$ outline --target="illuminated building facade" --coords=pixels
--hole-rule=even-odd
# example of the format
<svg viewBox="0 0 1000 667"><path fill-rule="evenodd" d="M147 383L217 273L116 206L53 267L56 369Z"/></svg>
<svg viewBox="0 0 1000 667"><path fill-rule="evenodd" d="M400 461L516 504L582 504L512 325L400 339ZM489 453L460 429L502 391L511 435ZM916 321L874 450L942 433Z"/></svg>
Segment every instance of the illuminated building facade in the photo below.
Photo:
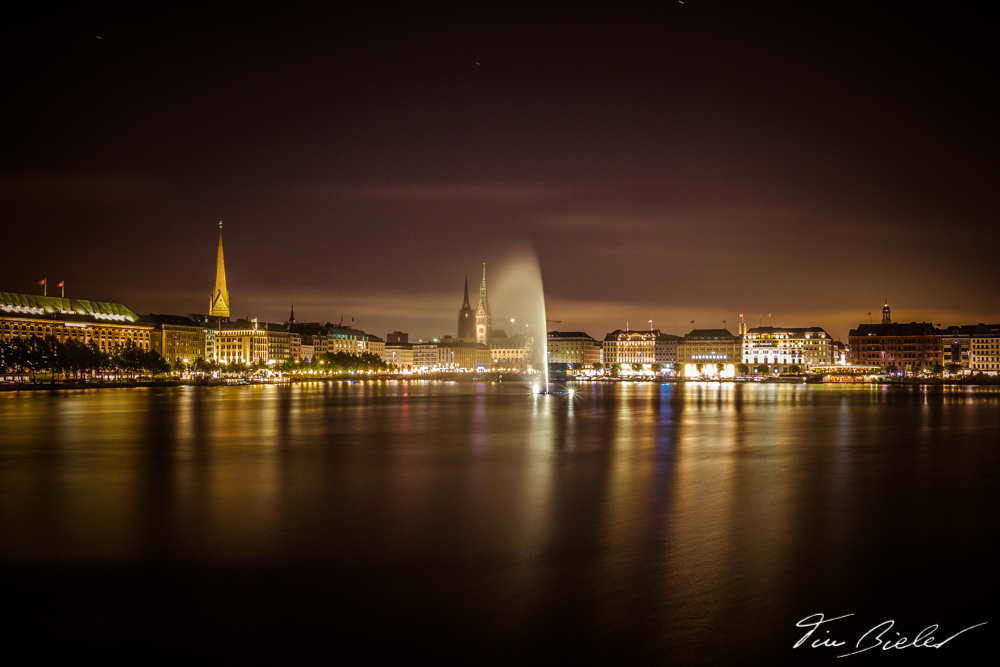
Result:
<svg viewBox="0 0 1000 667"><path fill-rule="evenodd" d="M942 332L930 323L920 323L912 322L907 324L891 323L885 324L862 324L849 332L849 360L852 365L878 366L884 369L894 365L899 371L909 371L913 366L928 367L942 364L943 359Z"/></svg>
<svg viewBox="0 0 1000 667"><path fill-rule="evenodd" d="M360 355L366 353L370 353L382 358L385 350L385 342L380 338L349 326L327 324L326 329L328 337L326 351L330 353L344 352L349 354Z"/></svg>
<svg viewBox="0 0 1000 667"><path fill-rule="evenodd" d="M695 329L684 336L682 340L678 342L678 362L684 364L715 366L719 364L728 365L739 363L742 357L742 349L740 337L731 333L726 329Z"/></svg>
<svg viewBox="0 0 1000 667"><path fill-rule="evenodd" d="M385 344L385 351L382 359L387 363L397 366L401 370L411 370L414 364L413 345L408 342L408 334L403 332L398 331L387 334Z"/></svg>
<svg viewBox="0 0 1000 667"><path fill-rule="evenodd" d="M233 363L254 364L262 362L281 362L291 357L291 335L282 324L260 323L255 320L237 320L238 321L224 323L216 335L217 360L224 364Z"/></svg>
<svg viewBox="0 0 1000 667"><path fill-rule="evenodd" d="M208 336L205 328L190 318L182 316L156 314L142 315L142 321L152 324L154 328L150 336L150 348L166 360L179 360L189 364L199 358L212 359L206 345Z"/></svg>
<svg viewBox="0 0 1000 667"><path fill-rule="evenodd" d="M287 326L290 333L299 337L299 354L296 358L300 358L310 360L327 352L329 343L329 335L325 328L318 323L300 323L290 322Z"/></svg>
<svg viewBox="0 0 1000 667"><path fill-rule="evenodd" d="M678 345L683 339L678 336L667 334L658 333L655 342L655 354L656 362L662 365L664 370L668 370L672 369L673 365L678 362Z"/></svg>
<svg viewBox="0 0 1000 667"><path fill-rule="evenodd" d="M563 363L592 368L594 364L602 363L603 351L601 343L583 332L571 332L549 331L547 335L547 354L549 363Z"/></svg>
<svg viewBox="0 0 1000 667"><path fill-rule="evenodd" d="M431 341L419 341L413 344L413 368L426 371L430 370L436 367L438 362L438 341L435 339Z"/></svg>
<svg viewBox="0 0 1000 667"><path fill-rule="evenodd" d="M474 370L480 367L488 368L490 363L490 350L484 345L478 343L457 340L448 335L438 341L437 348L437 357L436 368L444 370Z"/></svg>
<svg viewBox="0 0 1000 667"><path fill-rule="evenodd" d="M0 337L4 340L32 336L45 337L51 335L63 343L71 339L86 344L94 342L103 353L131 343L144 350L150 350L150 340L154 327L152 323L141 321L140 317L123 305L103 302L0 292Z"/></svg>
<svg viewBox="0 0 1000 667"><path fill-rule="evenodd" d="M748 328L742 339L742 362L754 369L760 366L767 366L767 372L783 371L793 365L805 369L818 365L829 365L835 362L833 341L827 332L820 327L800 328L786 328L768 327Z"/></svg>
<svg viewBox="0 0 1000 667"><path fill-rule="evenodd" d="M991 325L979 324L973 331L970 337L970 369L974 372L980 372L991 375L996 375L1000 370L1000 324Z"/></svg>
<svg viewBox="0 0 1000 667"><path fill-rule="evenodd" d="M948 326L941 331L942 335L942 364L946 367L951 364L958 364L964 369L970 368L971 356L971 336L977 325Z"/></svg>
<svg viewBox="0 0 1000 667"><path fill-rule="evenodd" d="M502 330L494 331L494 336L491 340L491 344L488 350L489 363L495 368L513 369L524 372L532 368L535 361L534 354L533 336L524 334L518 334L511 336L506 336Z"/></svg>
<svg viewBox="0 0 1000 667"><path fill-rule="evenodd" d="M628 369L634 364L641 364L647 370L652 368L652 364L657 363L656 354L656 339L661 333L657 330L616 330L606 335L603 344L603 364L610 365L620 364L622 368Z"/></svg>

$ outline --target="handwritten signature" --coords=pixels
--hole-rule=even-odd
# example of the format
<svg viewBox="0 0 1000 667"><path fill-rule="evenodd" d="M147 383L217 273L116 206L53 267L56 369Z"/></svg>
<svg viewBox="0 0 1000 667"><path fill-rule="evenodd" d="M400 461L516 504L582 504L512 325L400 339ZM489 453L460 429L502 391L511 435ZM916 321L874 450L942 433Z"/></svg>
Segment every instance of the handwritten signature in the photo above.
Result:
<svg viewBox="0 0 1000 667"><path fill-rule="evenodd" d="M956 637L974 628L988 624L985 622L965 628L940 641L933 636L940 626L934 624L923 629L911 640L894 630L895 638L885 637L895 625L895 620L888 620L874 626L860 637L853 648L858 649L838 656L838 658L856 655L873 649L940 648ZM798 628L810 628L795 644L792 648L798 648L807 642L822 625L854 615L854 613L827 619L822 612L805 617L796 624ZM815 639L806 646L813 648L831 647L835 648L844 646L848 643L827 636ZM825 634L829 634L829 629L824 629Z"/></svg>

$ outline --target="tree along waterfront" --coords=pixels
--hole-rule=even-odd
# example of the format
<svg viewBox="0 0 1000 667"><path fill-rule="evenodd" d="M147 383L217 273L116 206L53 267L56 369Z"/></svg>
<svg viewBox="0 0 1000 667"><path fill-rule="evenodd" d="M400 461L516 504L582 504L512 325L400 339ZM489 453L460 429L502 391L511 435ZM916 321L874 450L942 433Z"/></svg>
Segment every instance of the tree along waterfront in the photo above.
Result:
<svg viewBox="0 0 1000 667"><path fill-rule="evenodd" d="M33 336L0 341L0 375L18 378L29 378L33 384L41 377L53 383L98 379L140 379L145 376L181 375L186 373L243 375L256 369L266 368L294 375L311 374L331 375L359 371L390 371L393 367L371 353L353 355L342 352L324 354L311 361L291 359L278 362L261 360L253 364L238 363L222 364L199 357L187 363L179 359L167 361L154 351L144 350L132 343L116 347L109 352L102 352L93 341L87 344L71 339L61 343L55 336Z"/></svg>
<svg viewBox="0 0 1000 667"><path fill-rule="evenodd" d="M33 383L41 376L46 376L53 382L112 377L134 379L169 372L169 364L155 351L143 350L130 341L126 345L113 347L110 352L101 351L94 340L87 344L71 339L61 342L54 336L50 335L45 337L33 336L0 341L0 371L4 376L29 377Z"/></svg>

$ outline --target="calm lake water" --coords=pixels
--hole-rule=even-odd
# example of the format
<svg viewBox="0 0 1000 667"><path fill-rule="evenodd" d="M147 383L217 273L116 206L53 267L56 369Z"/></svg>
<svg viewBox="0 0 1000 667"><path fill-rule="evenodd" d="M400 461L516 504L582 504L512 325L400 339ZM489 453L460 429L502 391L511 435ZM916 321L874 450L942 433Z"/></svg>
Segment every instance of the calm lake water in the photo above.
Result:
<svg viewBox="0 0 1000 667"><path fill-rule="evenodd" d="M574 395L532 396L521 385L408 382L341 383L286 386L146 388L0 394L0 575L9 635L40 646L84 653L138 648L181 656L206 644L220 654L304 656L317 649L339 662L430 659L436 662L636 662L662 664L838 663L868 629L890 618L897 622L881 639L908 637L937 622L939 639L985 621L939 649L913 648L853 656L847 665L866 660L959 664L997 644L1000 471L1000 393L997 389L723 384L581 386ZM813 635L848 641L847 649L792 647L805 632L794 624L814 613L855 616L826 624Z"/></svg>

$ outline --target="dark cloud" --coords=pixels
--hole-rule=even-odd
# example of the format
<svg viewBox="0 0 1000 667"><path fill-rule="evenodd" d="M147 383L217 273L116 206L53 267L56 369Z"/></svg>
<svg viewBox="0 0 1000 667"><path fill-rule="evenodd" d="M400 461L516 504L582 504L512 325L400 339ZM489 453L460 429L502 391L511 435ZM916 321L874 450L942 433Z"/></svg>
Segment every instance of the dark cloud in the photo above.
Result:
<svg viewBox="0 0 1000 667"><path fill-rule="evenodd" d="M122 302L142 312L203 311L211 287L218 220L224 220L227 266L236 312L283 321L293 300L311 320L336 320L353 312L377 333L398 329L437 334L452 330L465 276L475 277L484 260L499 271L525 244L536 252L548 299L566 327L601 335L632 320L683 328L692 319L733 323L739 312L780 313L782 325L822 325L841 337L887 297L901 318L974 322L1000 319L989 250L1000 243L995 187L997 42L974 10L931 14L867 6L694 2L592 13L537 9L526 15L501 5L449 10L360 8L331 15L241 12L218 29L214 19L135 23L134 16L34 14L5 42L4 92L12 130L0 138L0 210L9 247L46 250L9 253L0 271L3 290L31 291L42 276L64 276L80 295ZM523 310L513 298L499 310Z"/></svg>

